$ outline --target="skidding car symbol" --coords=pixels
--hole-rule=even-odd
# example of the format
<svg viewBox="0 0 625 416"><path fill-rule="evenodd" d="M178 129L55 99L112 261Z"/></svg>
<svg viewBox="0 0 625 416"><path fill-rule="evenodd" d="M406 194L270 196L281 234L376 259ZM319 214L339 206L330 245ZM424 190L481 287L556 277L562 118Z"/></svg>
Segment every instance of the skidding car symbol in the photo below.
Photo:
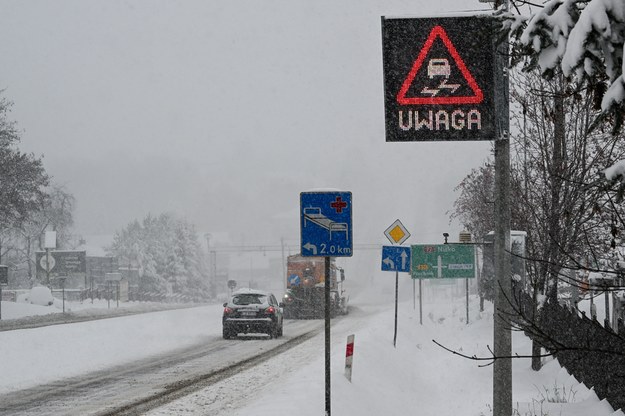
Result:
<svg viewBox="0 0 625 416"><path fill-rule="evenodd" d="M444 76L445 78L449 78L451 71L449 63L447 59L442 58L440 59L436 58L432 59L428 62L428 77L431 79L436 76Z"/></svg>

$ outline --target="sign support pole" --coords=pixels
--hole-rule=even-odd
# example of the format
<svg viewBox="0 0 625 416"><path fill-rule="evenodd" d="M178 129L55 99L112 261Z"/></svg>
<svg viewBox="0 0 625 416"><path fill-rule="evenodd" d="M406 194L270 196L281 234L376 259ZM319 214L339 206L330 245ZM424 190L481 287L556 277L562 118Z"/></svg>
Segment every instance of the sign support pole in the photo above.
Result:
<svg viewBox="0 0 625 416"><path fill-rule="evenodd" d="M413 280L413 310L417 309L416 308L416 283L414 279Z"/></svg>
<svg viewBox="0 0 625 416"><path fill-rule="evenodd" d="M395 348L396 346L397 331L398 311L398 271L396 271L395 290L395 309L394 330L394 335L393 344Z"/></svg>
<svg viewBox="0 0 625 416"><path fill-rule="evenodd" d="M422 279L419 279L419 306L420 322L421 326L423 324L422 315L423 315L422 312Z"/></svg>
<svg viewBox="0 0 625 416"><path fill-rule="evenodd" d="M507 68L508 64L508 43L507 39L498 46L498 53L495 59L500 62L496 66L495 77L496 85L502 86L496 89L495 99L497 106L495 148L495 229L494 252L495 273L494 326L494 354L495 358L493 366L493 414L499 416L510 416L512 411L512 348L510 323L512 294L511 285L510 244L510 220L511 216L510 201L510 154L509 131L509 84ZM503 5L505 12L509 8L508 0Z"/></svg>
<svg viewBox="0 0 625 416"><path fill-rule="evenodd" d="M330 363L330 285L330 257L325 257L325 283L324 287L325 291L325 404L326 416L331 416L331 386Z"/></svg>
<svg viewBox="0 0 625 416"><path fill-rule="evenodd" d="M50 252L50 248L46 248L46 285L49 286L50 286L50 269L49 260Z"/></svg>
<svg viewBox="0 0 625 416"><path fill-rule="evenodd" d="M467 278L465 279L466 289L466 320L467 326L469 323L469 279Z"/></svg>

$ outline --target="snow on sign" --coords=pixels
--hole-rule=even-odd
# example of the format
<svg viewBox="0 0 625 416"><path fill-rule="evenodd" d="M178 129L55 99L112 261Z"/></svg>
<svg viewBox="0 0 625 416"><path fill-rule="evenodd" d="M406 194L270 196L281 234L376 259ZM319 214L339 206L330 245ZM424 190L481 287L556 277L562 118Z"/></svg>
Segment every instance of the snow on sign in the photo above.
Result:
<svg viewBox="0 0 625 416"><path fill-rule="evenodd" d="M385 96L386 141L396 141L491 140L495 139L495 68L495 58L496 38L494 18L490 16L466 16L462 17L428 18L382 18L383 49Z"/></svg>
<svg viewBox="0 0 625 416"><path fill-rule="evenodd" d="M301 192L300 197L301 249L301 255L305 257L315 256L326 257L347 257L352 256L353 247L352 236L352 192L338 192Z"/></svg>

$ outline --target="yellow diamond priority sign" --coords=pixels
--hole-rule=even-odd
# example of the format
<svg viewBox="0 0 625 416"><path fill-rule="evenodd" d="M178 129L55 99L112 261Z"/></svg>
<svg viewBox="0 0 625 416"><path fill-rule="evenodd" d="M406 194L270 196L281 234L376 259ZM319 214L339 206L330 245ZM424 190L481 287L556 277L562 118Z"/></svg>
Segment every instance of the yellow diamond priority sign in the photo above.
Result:
<svg viewBox="0 0 625 416"><path fill-rule="evenodd" d="M393 244L401 244L405 241L410 237L410 233L408 231L404 226L399 219L398 219L385 230L384 234L389 240Z"/></svg>

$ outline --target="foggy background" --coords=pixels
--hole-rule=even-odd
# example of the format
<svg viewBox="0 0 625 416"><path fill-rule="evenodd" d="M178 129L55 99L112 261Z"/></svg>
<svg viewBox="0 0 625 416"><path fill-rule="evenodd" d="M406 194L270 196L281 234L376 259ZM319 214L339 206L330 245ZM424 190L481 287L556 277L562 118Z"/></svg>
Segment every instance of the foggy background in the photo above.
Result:
<svg viewBox="0 0 625 416"><path fill-rule="evenodd" d="M133 220L170 211L196 225L200 236L210 232L218 245L225 234L232 244L299 244L299 193L313 188L330 187L353 192L353 236L356 244L389 244L382 232L398 218L413 235L406 243L442 243L442 232L449 232L454 242L461 230L458 224L449 224L448 213L457 195L453 190L460 180L489 156L491 142L385 143L384 131L381 16L419 16L452 14L489 7L476 1L442 0L437 2L353 0L341 1L268 0L214 1L197 0L31 1L0 1L0 88L14 104L10 117L22 131L21 150L43 155L46 171L76 199L74 232L88 239L112 235Z"/></svg>

